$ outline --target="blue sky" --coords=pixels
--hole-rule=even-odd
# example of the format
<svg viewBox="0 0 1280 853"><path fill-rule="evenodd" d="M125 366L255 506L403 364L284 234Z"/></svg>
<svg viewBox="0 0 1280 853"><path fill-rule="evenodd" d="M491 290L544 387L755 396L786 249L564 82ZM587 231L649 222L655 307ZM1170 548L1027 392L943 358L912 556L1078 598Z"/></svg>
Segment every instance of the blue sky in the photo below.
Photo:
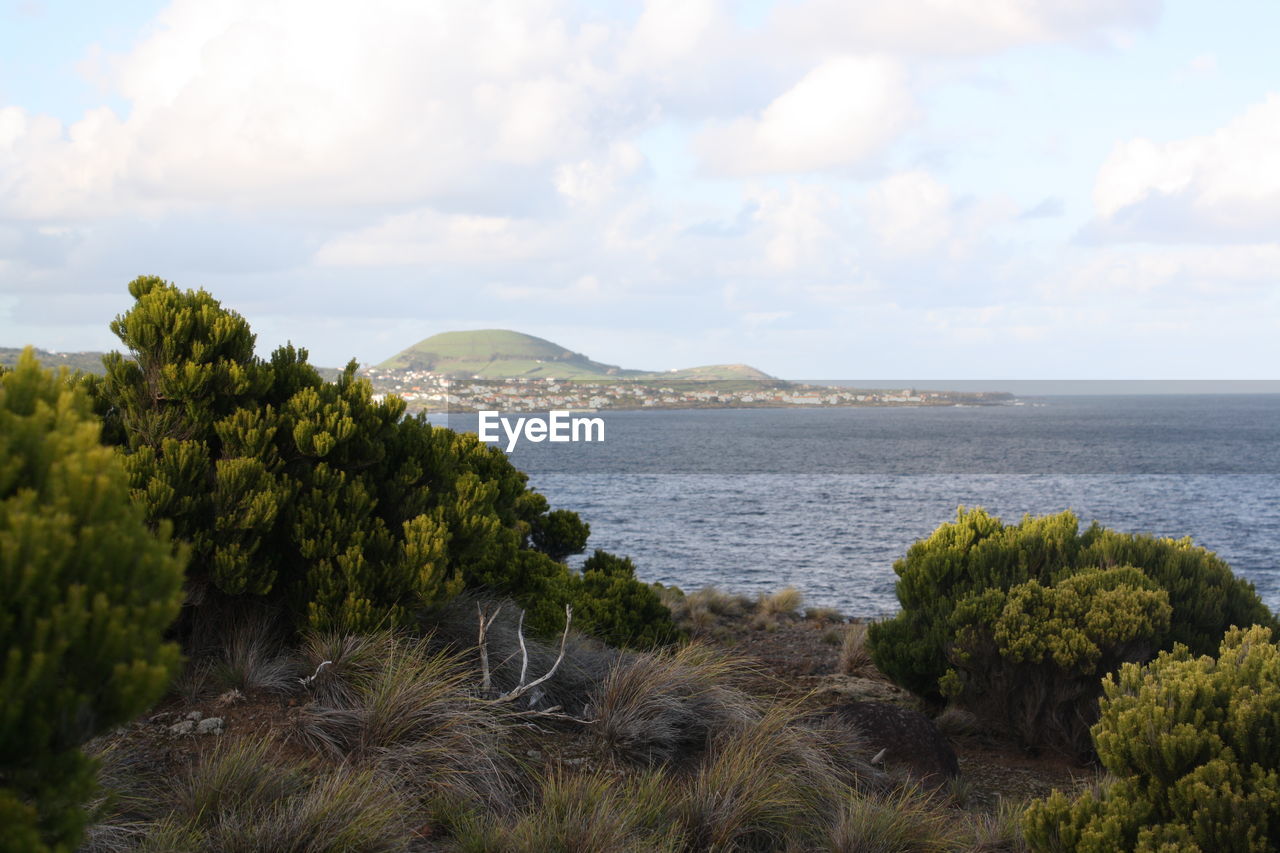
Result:
<svg viewBox="0 0 1280 853"><path fill-rule="evenodd" d="M310 349L315 363L376 362L418 339L445 329L507 327L547 337L603 361L650 369L745 361L777 375L797 377L1272 379L1280 350L1280 65L1270 38L1280 30L1280 6L1267 2L1196 3L1149 0L959 0L587 3L350 4L295 0L85 3L0 0L0 345L34 344L51 349L111 349L110 318L128 308L127 281L143 273L206 289L251 320L264 354L287 339Z"/></svg>

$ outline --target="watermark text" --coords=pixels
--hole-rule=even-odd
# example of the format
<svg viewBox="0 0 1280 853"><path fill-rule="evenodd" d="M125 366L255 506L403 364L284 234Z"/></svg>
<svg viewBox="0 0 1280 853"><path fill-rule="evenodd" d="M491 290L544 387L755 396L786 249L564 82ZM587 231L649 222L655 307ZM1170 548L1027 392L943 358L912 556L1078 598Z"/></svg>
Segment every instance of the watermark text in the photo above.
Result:
<svg viewBox="0 0 1280 853"><path fill-rule="evenodd" d="M477 432L480 440L489 443L500 443L504 440L498 431L499 426L505 435L507 453L512 452L521 438L536 443L544 441L559 442L604 442L604 419L599 417L574 416L568 410L551 410L546 418L536 416L511 418L494 411L480 411Z"/></svg>

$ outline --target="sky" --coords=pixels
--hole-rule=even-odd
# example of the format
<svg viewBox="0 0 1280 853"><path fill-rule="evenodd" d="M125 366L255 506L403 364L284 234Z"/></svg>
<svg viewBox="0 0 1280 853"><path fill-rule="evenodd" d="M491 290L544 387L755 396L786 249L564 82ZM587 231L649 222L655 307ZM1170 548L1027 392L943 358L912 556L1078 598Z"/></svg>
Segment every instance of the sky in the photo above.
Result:
<svg viewBox="0 0 1280 853"><path fill-rule="evenodd" d="M425 336L452 329L510 328L547 338L600 361L650 370L739 361L787 378L924 377L938 379L1279 379L1280 326L1280 5L1271 0L777 0L656 0L633 3L270 0L77 2L0 0L0 344L67 351L116 349L108 323L132 304L126 284L143 273L207 291L250 320L263 356L287 340L309 349L314 364L377 363Z"/></svg>

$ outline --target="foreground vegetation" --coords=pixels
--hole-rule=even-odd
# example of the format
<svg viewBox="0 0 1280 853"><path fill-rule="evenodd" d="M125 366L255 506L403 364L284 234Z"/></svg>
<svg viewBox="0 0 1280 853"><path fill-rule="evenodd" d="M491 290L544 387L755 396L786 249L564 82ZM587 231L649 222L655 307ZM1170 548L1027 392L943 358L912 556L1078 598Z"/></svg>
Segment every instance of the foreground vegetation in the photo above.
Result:
<svg viewBox="0 0 1280 853"><path fill-rule="evenodd" d="M292 345L259 360L247 322L205 293L142 277L129 286L137 304L111 325L130 352L108 356L104 378L46 373L29 354L0 377L0 669L0 850L567 850L1046 850L1271 850L1280 840L1280 664L1273 616L1220 559L1191 543L1080 527L1070 512L1008 525L980 510L963 511L896 563L901 614L867 627L824 609L804 610L794 588L752 600L707 589L690 594L641 583L630 560L597 550L576 572L563 561L586 548L590 529L573 512L551 509L497 449L405 415L398 400L376 400L353 368L327 383ZM1062 790L1031 803L993 800L965 809L971 789L942 730L1069 762L1074 771ZM788 686L737 653L777 634L783 646L822 637L835 679L852 679L866 690L829 695ZM1093 790L1079 791L1091 764L1105 770Z"/></svg>

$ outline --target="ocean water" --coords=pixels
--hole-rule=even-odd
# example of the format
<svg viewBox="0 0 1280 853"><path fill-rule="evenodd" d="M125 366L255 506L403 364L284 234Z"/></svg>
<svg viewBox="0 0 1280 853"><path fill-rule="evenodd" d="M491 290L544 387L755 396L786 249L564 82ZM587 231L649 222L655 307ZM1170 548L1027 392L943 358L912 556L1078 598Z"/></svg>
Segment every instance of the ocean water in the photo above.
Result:
<svg viewBox="0 0 1280 853"><path fill-rule="evenodd" d="M1009 521L1071 508L1086 526L1091 520L1119 530L1182 537L1215 551L1254 585L1270 607L1280 610L1280 395L1165 396L1024 398L1022 405L987 407L690 410L606 412L604 443L520 444L510 456L554 507L577 510L592 527L590 546L633 557L640 578L693 589L708 585L751 594L793 585L805 592L807 604L836 607L850 615L874 617L897 610L892 565L908 546L954 516L958 506L981 506ZM475 417L453 415L449 426L475 430Z"/></svg>

